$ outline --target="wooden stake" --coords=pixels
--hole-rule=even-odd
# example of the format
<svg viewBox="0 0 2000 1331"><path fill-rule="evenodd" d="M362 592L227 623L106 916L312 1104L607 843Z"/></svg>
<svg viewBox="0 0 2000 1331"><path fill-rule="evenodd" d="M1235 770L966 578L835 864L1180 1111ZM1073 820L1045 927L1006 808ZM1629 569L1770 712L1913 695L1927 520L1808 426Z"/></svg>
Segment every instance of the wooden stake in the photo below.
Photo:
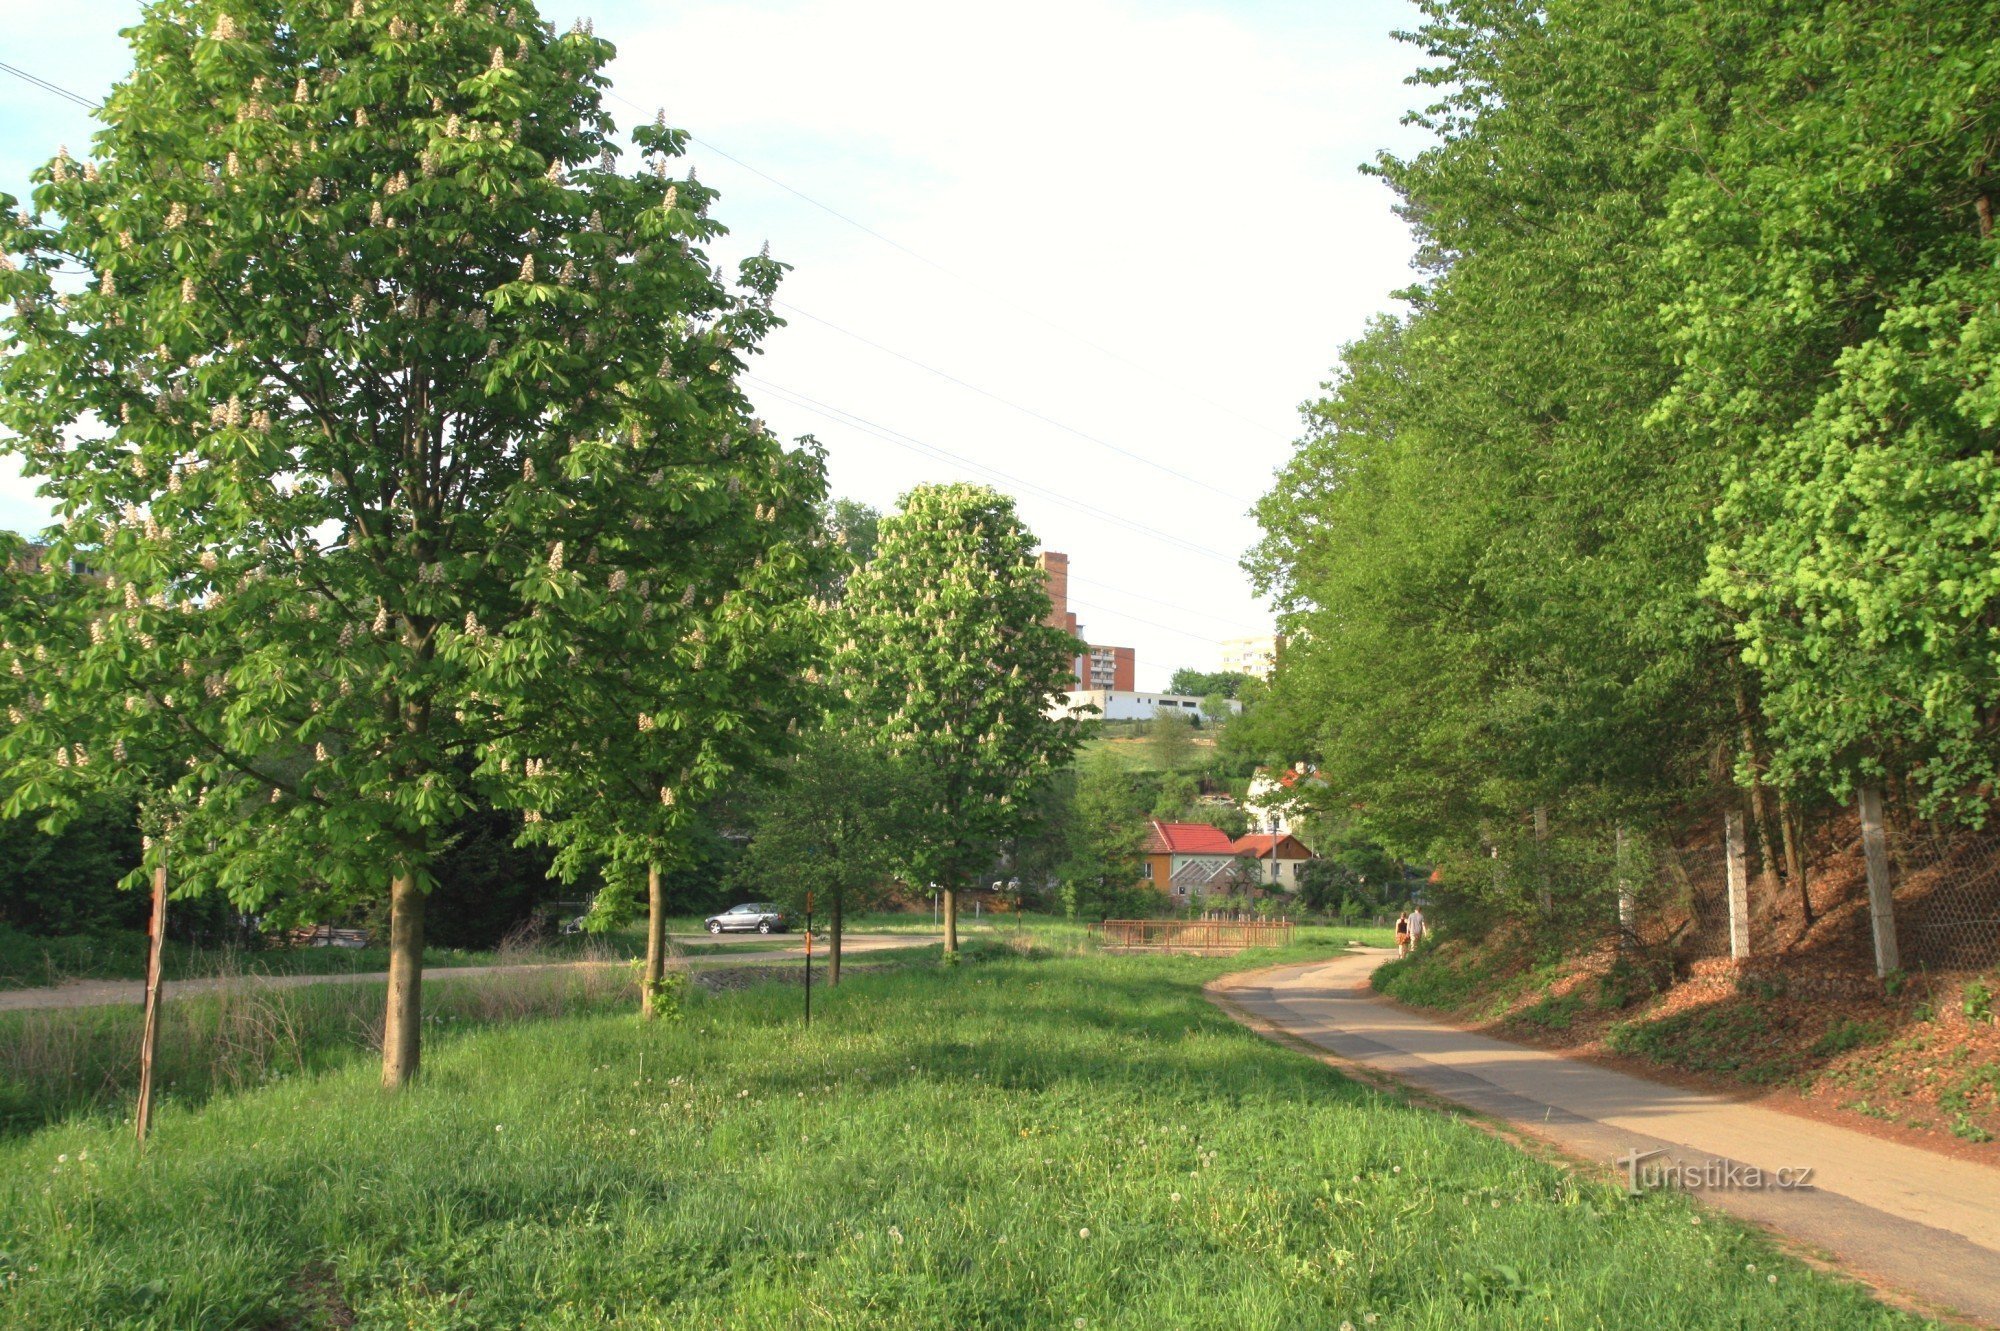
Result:
<svg viewBox="0 0 2000 1331"><path fill-rule="evenodd" d="M804 940L805 953L804 996L804 1025L809 1027L811 1018L812 942L812 895L809 891L806 896Z"/></svg>
<svg viewBox="0 0 2000 1331"><path fill-rule="evenodd" d="M135 1130L138 1143L143 1147L149 1133L151 1113L156 1046L162 993L163 940L166 908L167 872L163 851L153 875L149 946L142 1031L140 1078L135 1117Z"/></svg>
<svg viewBox="0 0 2000 1331"><path fill-rule="evenodd" d="M1892 886L1886 848L1881 791L1875 786L1861 786L1858 799L1867 874L1871 924L1878 978L1900 969L1899 952L1894 920Z"/></svg>

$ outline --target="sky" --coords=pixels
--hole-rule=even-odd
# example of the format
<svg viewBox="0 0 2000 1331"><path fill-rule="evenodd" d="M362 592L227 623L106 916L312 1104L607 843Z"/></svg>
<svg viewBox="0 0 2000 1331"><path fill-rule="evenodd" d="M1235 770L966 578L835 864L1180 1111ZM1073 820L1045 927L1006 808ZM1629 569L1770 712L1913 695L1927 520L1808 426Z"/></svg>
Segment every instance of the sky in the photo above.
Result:
<svg viewBox="0 0 2000 1331"><path fill-rule="evenodd" d="M1418 54L1390 34L1418 22L1406 0L1021 0L1003 8L895 0L632 0L542 8L560 30L581 16L618 47L609 108L622 125L665 115L697 138L689 159L722 197L711 212L732 230L710 253L729 268L764 244L793 268L777 297L787 322L752 363L746 387L769 424L788 437L812 434L827 450L832 492L888 508L915 483L975 479L1008 491L1044 547L1069 553L1071 603L1090 642L1135 647L1140 688L1161 689L1176 667L1214 668L1221 638L1271 631L1272 620L1238 563L1259 532L1248 510L1288 455L1299 415L1347 342L1409 282L1412 247L1386 187L1358 169L1381 151L1415 152L1422 140L1400 120L1422 95L1404 84ZM95 99L126 71L134 0L69 0L16 17L0 60ZM25 195L29 171L65 144L80 155L94 128L85 110L0 72L0 191ZM0 460L0 527L39 529L50 510L6 460Z"/></svg>

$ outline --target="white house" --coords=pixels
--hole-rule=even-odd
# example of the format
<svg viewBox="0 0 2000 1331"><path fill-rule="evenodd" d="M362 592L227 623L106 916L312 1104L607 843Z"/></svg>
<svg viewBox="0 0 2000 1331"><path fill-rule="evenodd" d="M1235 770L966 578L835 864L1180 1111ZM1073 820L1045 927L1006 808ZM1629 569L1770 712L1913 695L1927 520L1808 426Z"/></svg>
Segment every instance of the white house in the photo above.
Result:
<svg viewBox="0 0 2000 1331"><path fill-rule="evenodd" d="M1263 768L1253 775L1241 805L1254 830L1295 836L1300 830L1300 816L1304 811L1294 802L1306 786L1323 782L1322 778L1302 762L1289 769L1281 769L1275 773Z"/></svg>

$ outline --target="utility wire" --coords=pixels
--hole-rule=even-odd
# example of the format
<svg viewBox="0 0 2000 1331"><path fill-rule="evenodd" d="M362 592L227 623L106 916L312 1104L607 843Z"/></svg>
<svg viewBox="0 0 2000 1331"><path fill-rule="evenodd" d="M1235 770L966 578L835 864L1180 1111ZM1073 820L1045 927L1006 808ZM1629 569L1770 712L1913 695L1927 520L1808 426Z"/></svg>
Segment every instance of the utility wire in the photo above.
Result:
<svg viewBox="0 0 2000 1331"><path fill-rule="evenodd" d="M728 161L920 263L952 277L996 303L1173 388L1177 392L1276 437L1285 438L1285 432L1258 421L1233 408L1187 389L1183 378L1173 376L1119 353L1043 316L1031 308L1012 301L993 288L923 254L755 166L719 146L690 132L689 139ZM614 90L607 94L644 115L645 107Z"/></svg>
<svg viewBox="0 0 2000 1331"><path fill-rule="evenodd" d="M86 109L95 110L98 104L78 93L45 80L27 71L5 62L0 62L0 71L14 76L34 86L64 98Z"/></svg>
<svg viewBox="0 0 2000 1331"><path fill-rule="evenodd" d="M1230 491L1136 451L1124 447L1069 425L1039 411L972 383L783 300L774 300L774 304L892 357L903 361L957 386L1004 405L1020 413L1134 461L1232 500L1244 503L1254 502L1251 497Z"/></svg>
<svg viewBox="0 0 2000 1331"><path fill-rule="evenodd" d="M1117 585L1086 577L1071 571L1067 577L1071 584L1080 583L1113 593L1120 597L1143 601L1183 614L1205 619L1230 629L1242 636L1256 636L1265 631L1248 626L1242 621L1200 610L1192 609L1179 603L1145 595ZM1112 611L1116 614L1124 614L1124 611Z"/></svg>
<svg viewBox="0 0 2000 1331"><path fill-rule="evenodd" d="M1046 487L845 410L817 400L802 393L746 372L745 378L777 394L783 401L890 443L940 459L947 460L1033 492L1059 504L1192 553L1234 565L1235 560L1223 552L1196 543L1162 529L1155 528L1083 502Z"/></svg>
<svg viewBox="0 0 2000 1331"><path fill-rule="evenodd" d="M906 448L951 460L1033 491L1070 508L1193 552L1233 563L1228 555L1076 500L932 444L914 438L752 375L746 376L789 399L793 405ZM1144 464L1233 499L1243 498L1192 476L1084 432L855 333L794 305L778 302L794 312L964 388ZM689 138L740 167L917 260L972 285L976 283L757 168L712 143L691 134ZM97 102L2 60L0 71L88 110L96 110ZM1199 641L1208 640L1187 631L1123 612L1079 601L1078 605ZM1178 609L1171 603L1085 578L1076 578L1119 594ZM1079 337L1078 341L1152 374L1157 372ZM610 95L640 111L644 109L615 91ZM1197 611L1197 615L1228 625L1236 622Z"/></svg>
<svg viewBox="0 0 2000 1331"><path fill-rule="evenodd" d="M1217 643L1215 638L1156 621L1133 615L1128 612L1070 598L1068 604L1096 611L1212 646Z"/></svg>

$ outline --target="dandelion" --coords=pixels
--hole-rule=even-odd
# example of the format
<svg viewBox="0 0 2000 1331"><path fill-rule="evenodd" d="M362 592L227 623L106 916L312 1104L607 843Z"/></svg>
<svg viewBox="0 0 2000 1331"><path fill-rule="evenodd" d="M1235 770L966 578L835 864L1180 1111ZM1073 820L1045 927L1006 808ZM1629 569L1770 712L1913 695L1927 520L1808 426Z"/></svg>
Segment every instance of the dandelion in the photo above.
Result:
<svg viewBox="0 0 2000 1331"><path fill-rule="evenodd" d="M888 1228L887 1233L895 1244L900 1245L904 1243L904 1236L898 1227L893 1225Z"/></svg>
<svg viewBox="0 0 2000 1331"><path fill-rule="evenodd" d="M1091 1236L1091 1230L1087 1227L1079 1228L1078 1235L1079 1239L1088 1240Z"/></svg>
<svg viewBox="0 0 2000 1331"><path fill-rule="evenodd" d="M636 1137L638 1134L638 1129L635 1127L628 1129L628 1136Z"/></svg>
<svg viewBox="0 0 2000 1331"><path fill-rule="evenodd" d="M503 1131L503 1125L497 1123L494 1127L494 1132L499 1133Z"/></svg>
<svg viewBox="0 0 2000 1331"><path fill-rule="evenodd" d="M1757 1270L1757 1267L1755 1263L1748 1263L1745 1268L1746 1272L1754 1274Z"/></svg>
<svg viewBox="0 0 2000 1331"><path fill-rule="evenodd" d="M1183 1199L1182 1194L1177 1191L1170 1194L1170 1201L1175 1204L1180 1203Z"/></svg>
<svg viewBox="0 0 2000 1331"><path fill-rule="evenodd" d="M1773 1273L1766 1276L1767 1282L1768 1283L1775 1286L1778 1282L1777 1274Z"/></svg>

